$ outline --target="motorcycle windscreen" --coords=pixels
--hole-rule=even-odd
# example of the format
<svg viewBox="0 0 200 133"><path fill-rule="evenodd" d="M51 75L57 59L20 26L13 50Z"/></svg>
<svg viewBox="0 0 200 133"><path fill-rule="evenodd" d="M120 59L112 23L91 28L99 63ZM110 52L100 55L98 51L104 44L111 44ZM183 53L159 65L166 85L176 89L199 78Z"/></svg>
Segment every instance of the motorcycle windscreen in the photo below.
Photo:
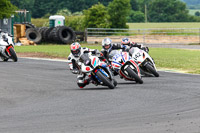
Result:
<svg viewBox="0 0 200 133"><path fill-rule="evenodd" d="M109 61L113 61L113 57L118 54L120 54L120 51L116 50L114 50L110 52L109 55Z"/></svg>

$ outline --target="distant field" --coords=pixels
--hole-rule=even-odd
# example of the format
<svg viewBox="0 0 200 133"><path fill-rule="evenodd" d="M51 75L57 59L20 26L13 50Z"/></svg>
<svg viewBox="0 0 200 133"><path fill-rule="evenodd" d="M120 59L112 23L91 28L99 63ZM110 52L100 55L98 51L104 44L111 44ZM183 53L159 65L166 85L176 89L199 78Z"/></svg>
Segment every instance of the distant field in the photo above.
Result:
<svg viewBox="0 0 200 133"><path fill-rule="evenodd" d="M126 23L128 24L130 29L139 29L154 28L200 28L200 22L192 22L188 23L184 22L179 22L181 23Z"/></svg>
<svg viewBox="0 0 200 133"><path fill-rule="evenodd" d="M190 9L189 12L190 15L195 15L195 12L199 11L200 13L200 9Z"/></svg>
<svg viewBox="0 0 200 133"><path fill-rule="evenodd" d="M192 23L193 22L188 23L184 22L179 22L181 23L126 23L128 24L130 29L139 29L154 28L200 28L200 22L196 22ZM38 27L48 26L49 20L47 19L32 19L32 23L36 25Z"/></svg>

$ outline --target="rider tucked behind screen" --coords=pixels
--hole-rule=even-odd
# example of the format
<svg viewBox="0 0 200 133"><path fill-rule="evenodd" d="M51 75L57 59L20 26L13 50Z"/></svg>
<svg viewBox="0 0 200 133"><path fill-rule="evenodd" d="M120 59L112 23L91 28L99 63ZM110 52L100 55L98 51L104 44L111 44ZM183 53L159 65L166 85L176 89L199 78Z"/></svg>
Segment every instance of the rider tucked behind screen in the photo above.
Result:
<svg viewBox="0 0 200 133"><path fill-rule="evenodd" d="M101 52L103 57L107 60L109 59L109 53L113 50L122 49L126 48L124 46L118 43L112 43L111 39L109 38L104 38L106 39L102 40L102 48Z"/></svg>
<svg viewBox="0 0 200 133"><path fill-rule="evenodd" d="M144 44L140 44L133 42L128 38L123 38L121 42L122 45L125 46L129 46L129 50L130 49L133 47L137 47L142 50L143 50L148 53L149 52L149 48L144 46L142 45Z"/></svg>
<svg viewBox="0 0 200 133"><path fill-rule="evenodd" d="M81 55L87 53L96 54L97 52L97 50L86 48L84 47L83 49L81 46L78 42L74 42L76 43L72 43L70 47L71 51L70 55L68 57L69 64L71 72L74 74L78 74L77 79L77 83L80 88L82 88L89 84L90 80L90 78L86 79L85 80L86 76L85 74L80 74L80 66L78 64L80 60Z"/></svg>

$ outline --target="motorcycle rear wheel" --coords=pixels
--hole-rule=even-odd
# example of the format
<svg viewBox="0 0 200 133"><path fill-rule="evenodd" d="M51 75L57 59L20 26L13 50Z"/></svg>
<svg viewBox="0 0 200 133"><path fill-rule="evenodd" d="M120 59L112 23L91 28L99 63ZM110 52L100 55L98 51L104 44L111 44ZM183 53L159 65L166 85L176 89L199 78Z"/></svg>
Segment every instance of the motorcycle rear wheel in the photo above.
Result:
<svg viewBox="0 0 200 133"><path fill-rule="evenodd" d="M114 89L115 87L113 83L112 84L112 80L111 82L104 74L102 74L99 70L96 74L101 81L107 86L111 89Z"/></svg>

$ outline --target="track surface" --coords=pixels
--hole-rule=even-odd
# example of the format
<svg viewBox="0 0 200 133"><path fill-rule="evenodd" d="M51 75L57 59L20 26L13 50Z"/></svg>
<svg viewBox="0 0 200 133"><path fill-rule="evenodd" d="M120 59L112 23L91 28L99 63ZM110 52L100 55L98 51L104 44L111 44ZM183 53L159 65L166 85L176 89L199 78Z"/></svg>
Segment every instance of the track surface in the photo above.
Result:
<svg viewBox="0 0 200 133"><path fill-rule="evenodd" d="M200 75L194 75L160 72L160 78L148 77L143 78L145 84L137 84L125 81L118 78L118 85L116 89L112 90L108 89L105 87L90 85L83 89L79 89L76 84L76 76L71 74L69 70L66 62L60 62L24 59L20 58L18 62L0 62L0 78L1 82L0 87L0 132L3 133L200 133Z"/></svg>

